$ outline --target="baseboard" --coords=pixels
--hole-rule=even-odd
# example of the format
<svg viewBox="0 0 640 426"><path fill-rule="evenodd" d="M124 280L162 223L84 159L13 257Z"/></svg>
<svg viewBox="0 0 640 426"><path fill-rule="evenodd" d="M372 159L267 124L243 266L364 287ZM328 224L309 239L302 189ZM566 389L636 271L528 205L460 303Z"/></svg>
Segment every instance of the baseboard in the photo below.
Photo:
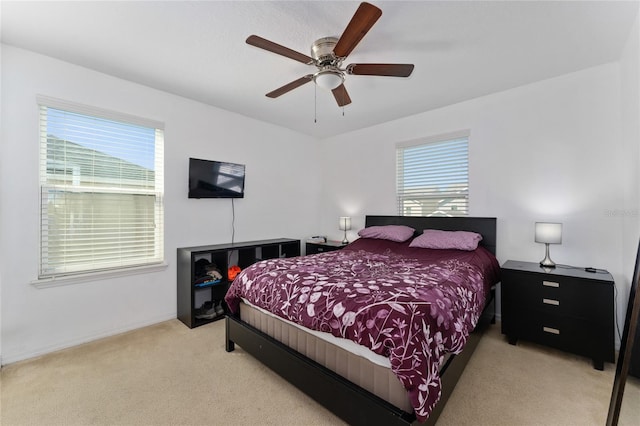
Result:
<svg viewBox="0 0 640 426"><path fill-rule="evenodd" d="M102 332L67 341L61 343L40 348L35 350L7 356L4 353L0 359L0 367L11 364L16 362L23 361L41 356L61 350L67 349L76 346L138 329L176 318L176 312L172 312L149 320L131 324L115 329L106 330Z"/></svg>

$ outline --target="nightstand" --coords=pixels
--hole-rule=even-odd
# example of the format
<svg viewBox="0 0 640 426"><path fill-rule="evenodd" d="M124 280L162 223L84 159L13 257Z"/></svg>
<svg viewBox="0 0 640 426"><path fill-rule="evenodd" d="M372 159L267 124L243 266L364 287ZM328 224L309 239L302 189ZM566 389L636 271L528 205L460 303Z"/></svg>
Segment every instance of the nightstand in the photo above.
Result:
<svg viewBox="0 0 640 426"><path fill-rule="evenodd" d="M501 294L502 333L506 335L509 343L515 345L518 339L523 339L591 358L595 369L604 370L604 362L614 362L614 280L607 271L587 272L582 268L559 266L555 268L543 268L537 263L508 260L502 267Z"/></svg>
<svg viewBox="0 0 640 426"><path fill-rule="evenodd" d="M346 246L339 241L314 242L306 241L306 255L334 251L339 250Z"/></svg>

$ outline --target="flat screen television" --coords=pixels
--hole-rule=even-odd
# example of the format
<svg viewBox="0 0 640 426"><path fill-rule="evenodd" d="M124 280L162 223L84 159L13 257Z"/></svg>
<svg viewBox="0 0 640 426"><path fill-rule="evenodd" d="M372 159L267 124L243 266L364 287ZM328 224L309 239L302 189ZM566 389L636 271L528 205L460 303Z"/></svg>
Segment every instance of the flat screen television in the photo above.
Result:
<svg viewBox="0 0 640 426"><path fill-rule="evenodd" d="M189 161L189 187L188 198L244 198L245 165L232 163L190 158Z"/></svg>

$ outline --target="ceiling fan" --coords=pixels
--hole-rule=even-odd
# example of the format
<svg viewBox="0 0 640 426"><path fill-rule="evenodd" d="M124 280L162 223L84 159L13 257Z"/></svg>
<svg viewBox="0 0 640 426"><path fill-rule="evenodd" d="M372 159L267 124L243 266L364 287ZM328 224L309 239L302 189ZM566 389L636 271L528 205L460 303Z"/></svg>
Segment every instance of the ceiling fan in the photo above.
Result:
<svg viewBox="0 0 640 426"><path fill-rule="evenodd" d="M311 47L311 57L253 34L246 39L246 43L309 65L313 65L319 69L315 72L304 76L266 94L267 97L276 98L313 80L316 85L332 91L338 105L343 106L350 104L351 100L344 85L345 75L364 75L377 76L408 77L413 72L414 64L352 63L343 68L342 63L381 16L382 12L378 7L362 1L340 38L332 37L326 37L316 40Z"/></svg>

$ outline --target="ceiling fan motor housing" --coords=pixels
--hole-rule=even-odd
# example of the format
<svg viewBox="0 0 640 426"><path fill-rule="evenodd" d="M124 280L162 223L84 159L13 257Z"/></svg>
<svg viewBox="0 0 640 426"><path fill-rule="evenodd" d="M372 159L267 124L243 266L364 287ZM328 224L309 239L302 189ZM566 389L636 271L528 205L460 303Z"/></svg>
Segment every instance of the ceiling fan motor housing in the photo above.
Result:
<svg viewBox="0 0 640 426"><path fill-rule="evenodd" d="M318 67L322 67L330 65L333 66L338 67L340 61L334 54L333 50L339 39L335 37L324 37L315 41L311 47L311 55Z"/></svg>

